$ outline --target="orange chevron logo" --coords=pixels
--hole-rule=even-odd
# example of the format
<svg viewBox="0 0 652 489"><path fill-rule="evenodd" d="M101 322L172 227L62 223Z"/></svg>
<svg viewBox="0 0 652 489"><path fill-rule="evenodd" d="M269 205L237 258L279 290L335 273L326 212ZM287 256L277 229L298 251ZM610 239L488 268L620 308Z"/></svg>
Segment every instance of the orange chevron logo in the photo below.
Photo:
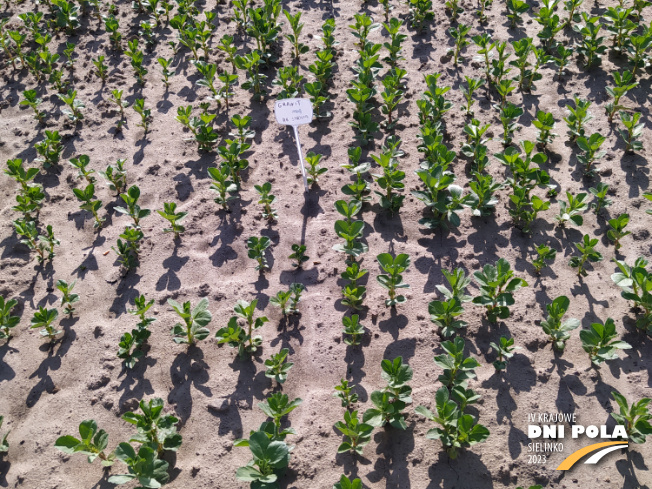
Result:
<svg viewBox="0 0 652 489"><path fill-rule="evenodd" d="M582 457L592 452L595 452L584 464L595 464L606 455L611 452L628 446L628 442L624 441L617 441L615 442L603 442L590 445L574 452L570 455L558 466L556 470L568 470L574 466Z"/></svg>

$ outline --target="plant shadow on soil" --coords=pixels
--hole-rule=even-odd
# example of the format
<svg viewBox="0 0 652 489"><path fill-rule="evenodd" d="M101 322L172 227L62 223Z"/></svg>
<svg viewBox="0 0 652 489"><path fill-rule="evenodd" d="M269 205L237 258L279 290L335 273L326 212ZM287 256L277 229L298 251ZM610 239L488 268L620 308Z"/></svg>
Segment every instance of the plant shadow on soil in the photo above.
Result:
<svg viewBox="0 0 652 489"><path fill-rule="evenodd" d="M210 379L209 372L210 367L204 359L204 354L201 348L191 344L186 351L177 354L170 368L170 376L173 386L168 396L168 403L174 404L174 408L180 420L179 429L185 424L192 414L193 404L193 397L192 388L199 390L205 397L212 398L212 390L206 385Z"/></svg>
<svg viewBox="0 0 652 489"><path fill-rule="evenodd" d="M229 366L239 373L236 385L232 393L222 397L222 405L209 409L209 413L220 420L218 428L218 436L224 436L230 433L236 438L241 438L243 434L241 412L243 402L248 410L254 407L254 400L262 401L265 397L264 393L269 387L269 380L265 375L264 371L257 371L257 363L261 363L260 358L254 357L254 361L243 359L236 355Z"/></svg>
<svg viewBox="0 0 652 489"><path fill-rule="evenodd" d="M30 408L34 407L41 397L44 392L51 394L55 394L58 389L51 377L49 372L58 370L61 366L62 362L62 357L66 354L77 337L76 333L72 327L80 318L66 318L59 321L64 332L63 336L56 341L45 343L38 349L48 352L48 356L42 361L37 370L30 375L29 378L38 378L39 380L30 391L26 399L26 406Z"/></svg>

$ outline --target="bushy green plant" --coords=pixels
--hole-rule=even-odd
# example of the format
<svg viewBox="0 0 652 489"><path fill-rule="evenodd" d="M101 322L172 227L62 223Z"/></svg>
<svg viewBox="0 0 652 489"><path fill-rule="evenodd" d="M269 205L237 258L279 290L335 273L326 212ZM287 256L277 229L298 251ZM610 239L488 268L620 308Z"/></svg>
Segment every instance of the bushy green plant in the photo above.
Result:
<svg viewBox="0 0 652 489"><path fill-rule="evenodd" d="M633 347L626 342L619 340L614 320L610 317L604 322L592 323L590 329L580 331L580 337L584 351L588 353L592 364L599 367L603 362L618 359L618 350L630 349Z"/></svg>
<svg viewBox="0 0 652 489"><path fill-rule="evenodd" d="M357 410L351 411L346 410L344 414L344 421L339 421L333 426L341 433L345 436L345 441L338 446L338 453L353 452L362 455L363 449L371 440L371 434L374 427L366 423L360 421Z"/></svg>
<svg viewBox="0 0 652 489"><path fill-rule="evenodd" d="M40 305L38 310L34 312L30 325L30 329L38 328L42 328L40 332L41 336L46 336L53 342L57 335L63 332L62 330L56 328L53 323L58 317L58 310L54 308L48 309Z"/></svg>
<svg viewBox="0 0 652 489"><path fill-rule="evenodd" d="M497 261L495 265L488 264L484 266L482 271L475 272L474 275L476 281L480 287L480 295L473 298L473 303L486 307L487 317L490 322L497 322L498 319L505 319L509 317L510 313L509 306L515 303L513 293L522 287L528 286L527 282L521 278L515 277L509 263L503 257Z"/></svg>
<svg viewBox="0 0 652 489"><path fill-rule="evenodd" d="M251 303L240 299L234 308L235 316L231 317L227 326L220 329L216 334L218 345L227 344L233 348L237 348L240 356L243 357L247 354L254 354L262 344L262 336L253 336L253 331L262 327L264 323L268 322L268 318L264 316L257 318L254 317L258 300L254 299ZM246 332L238 323L238 319L243 319L246 324Z"/></svg>
<svg viewBox="0 0 652 489"><path fill-rule="evenodd" d="M210 332L205 326L211 321L212 315L208 309L208 299L204 298L193 308L189 300L181 304L169 298L168 303L182 320L184 322L179 322L174 325L171 332L174 338L175 343L179 344L184 343L192 345L197 341L207 338Z"/></svg>
<svg viewBox="0 0 652 489"><path fill-rule="evenodd" d="M557 251L553 248L549 246L544 243L540 245L536 246L537 257L533 259L532 264L534 267L536 272L540 273L542 269L549 265L545 262L547 261L553 262L556 257Z"/></svg>
<svg viewBox="0 0 652 489"><path fill-rule="evenodd" d="M182 436L177 431L178 418L172 415L164 415L163 411L164 407L164 401L160 398L154 398L146 402L142 399L139 403L140 413L130 411L122 415L122 419L127 422L136 426L137 430L137 434L131 437L129 442L138 442L153 448L159 456L165 451L177 451L180 447L182 443Z"/></svg>
<svg viewBox="0 0 652 489"><path fill-rule="evenodd" d="M392 426L403 430L407 428L403 411L412 401L411 395L412 390L408 383L413 378L413 369L404 363L400 355L393 360L384 359L381 363L382 372L381 377L387 382L387 386L381 391L373 391L370 397L374 407L367 410L363 416L363 422L375 427L383 427L388 423Z"/></svg>
<svg viewBox="0 0 652 489"><path fill-rule="evenodd" d="M112 452L107 454L105 451L108 445L108 439L109 435L102 429L98 430L97 423L91 419L80 422L79 429L80 438L69 435L59 437L53 446L64 453L69 454L80 453L86 455L89 463L92 463L96 458L100 459L103 466L112 466L115 460L115 454Z"/></svg>
<svg viewBox="0 0 652 489"><path fill-rule="evenodd" d="M269 359L265 360L264 364L266 368L265 376L269 378L275 379L277 383L281 384L286 381L289 370L293 367L294 363L290 362L287 362L287 357L289 353L289 349L285 348L276 354L273 354Z"/></svg>
<svg viewBox="0 0 652 489"><path fill-rule="evenodd" d="M9 339L11 336L11 330L19 324L20 320L20 316L12 316L11 312L18 303L16 299L7 300L2 296L0 296L0 339Z"/></svg>
<svg viewBox="0 0 652 489"><path fill-rule="evenodd" d="M404 303L407 299L402 295L397 295L397 289L405 288L409 288L409 284L404 283L402 273L410 266L410 257L406 254L398 254L395 258L388 253L382 253L376 257L380 266L387 275L382 274L376 277L378 281L388 292L389 298L385 300L386 307L394 307L398 304Z"/></svg>
<svg viewBox="0 0 652 489"><path fill-rule="evenodd" d="M493 363L494 368L499 372L506 368L508 360L513 357L514 351L522 348L518 346L514 346L514 339L501 336L498 344L493 342L490 343L490 347L494 350L497 355L497 359Z"/></svg>
<svg viewBox="0 0 652 489"><path fill-rule="evenodd" d="M651 402L651 398L643 398L637 402L634 402L630 405L625 397L616 391L612 391L611 395L617 403L619 409L618 413L614 412L610 413L617 423L625 427L628 439L635 443L640 444L645 443L646 437L652 433L652 425L650 421L652 417L648 410L648 406Z"/></svg>
<svg viewBox="0 0 652 489"><path fill-rule="evenodd" d="M269 268L266 256L266 251L271 245L271 240L265 236L259 237L251 237L247 239L246 243L248 251L248 257L256 260L257 263L256 270L261 272Z"/></svg>
<svg viewBox="0 0 652 489"><path fill-rule="evenodd" d="M570 331L576 329L581 325L578 319L572 318L562 321L563 317L566 313L570 305L570 300L565 296L560 296L553 300L551 304L545 305L549 315L545 319L541 321L541 326L544 332L549 336L555 350L559 351L563 351L567 341L570 337Z"/></svg>
<svg viewBox="0 0 652 489"><path fill-rule="evenodd" d="M351 391L354 386L347 381L342 378L340 384L336 385L334 388L336 392L332 396L341 399L342 408L343 407L350 409L353 404L357 402L359 397L356 393L352 393Z"/></svg>
<svg viewBox="0 0 652 489"><path fill-rule="evenodd" d="M582 255L578 256L572 257L569 263L571 267L578 269L578 275L586 276L587 274L585 267L586 262L598 262L603 260L603 257L601 253L595 250L595 247L599 241L596 237L592 239L587 233L583 237L581 242L573 243Z"/></svg>

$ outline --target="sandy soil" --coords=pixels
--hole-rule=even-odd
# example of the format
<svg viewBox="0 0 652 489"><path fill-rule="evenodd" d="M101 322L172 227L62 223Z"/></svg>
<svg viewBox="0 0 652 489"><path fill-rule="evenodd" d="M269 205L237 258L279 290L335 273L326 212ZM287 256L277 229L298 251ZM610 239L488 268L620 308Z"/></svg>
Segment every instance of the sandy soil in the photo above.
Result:
<svg viewBox="0 0 652 489"><path fill-rule="evenodd" d="M51 265L40 267L13 231L15 182L1 177L1 240L0 295L18 298L21 324L10 342L0 345L0 405L11 448L0 464L0 486L46 489L113 488L99 465L88 465L82 456L64 456L52 446L59 435L74 434L81 419L94 418L110 435L110 447L128 438L131 428L118 417L144 399L159 395L179 418L184 443L176 456L170 487L247 488L235 479L235 469L248 461L249 451L231 444L265 420L257 406L276 386L264 376L263 359L287 347L294 366L282 391L305 401L288 419L299 435L289 438L296 446L282 488L330 488L342 473L359 475L367 488L503 488L540 483L552 488L634 488L651 486L649 443L612 454L596 466L580 465L568 473L554 471L564 457L590 440L569 440L563 454L549 454L547 464L528 464L527 413L570 411L584 424L609 424L614 388L631 400L650 395L652 342L634 327L634 314L611 280L613 256L631 263L639 256L650 258L649 203L641 195L648 187L650 75L644 74L626 102L643 112L645 150L626 156L623 144L603 112L611 70L626 67L626 60L608 55L601 66L587 72L574 58L565 84L553 79L554 67L545 68L533 94L514 93L509 99L527 109L517 140L537 137L531 121L538 108L554 113L560 135L549 147L547 170L560 189L578 193L602 181L611 185L613 206L600 216L587 211L582 227L556 228L557 201L537 219L530 237L513 227L507 210L508 192L502 189L495 217L475 218L465 209L460 228L430 233L418 224L424 206L407 192L418 187L418 115L415 103L424 89L423 75L438 72L456 106L446 117L450 147L458 151L464 139L461 84L466 76L481 76L480 64L470 61L476 50L471 45L457 70L446 53L451 43L442 0L435 0L436 18L421 35L408 28L402 65L408 72L409 88L397 132L403 140L407 198L399 214L390 216L374 201L363 208L368 247L363 264L370 272L362 322L369 330L362 347L350 348L342 342L341 319L347 309L340 304L344 258L331 247L339 241L332 228L337 216L333 206L349 176L343 168L354 133L348 124L354 107L345 98L356 53L348 26L360 8L382 21L382 6L371 2L284 2L284 8L304 11L304 39L311 49L300 64L303 75L321 43L314 35L334 10L340 44L330 103L333 119L300 128L304 150L323 154L328 171L305 199L292 132L274 122L273 106L278 87L263 102L253 102L248 91L238 88L230 114L252 115L256 133L241 197L226 215L214 204L207 168L219 161L215 153L200 153L174 118L179 105L197 104L208 94L183 48L173 62L178 73L165 91L156 57L173 55L166 41L176 34L168 26L157 29L158 46L146 55L146 87L136 84L127 59L111 50L107 35L94 18L83 17L78 34L74 87L87 105L79 128L69 127L52 88L38 85L48 116L46 127L37 124L30 111L18 106L22 90L38 87L32 75L3 67L0 85L0 160L19 157L32 164L45 129L62 131L65 146L61 171L42 171L37 180L48 194L40 219L53 226L62 243ZM380 360L401 355L414 370L414 405L433 406L440 370L433 362L442 341L428 316L428 302L439 297L435 286L444 282L441 270L461 266L470 273L503 257L530 286L517 292L511 318L491 326L478 306L466 305L467 348L482 364L470 386L482 394L482 402L470 409L491 432L490 438L452 461L424 433L433 426L409 409L407 431L377 429L362 458L335 454L341 438L332 426L344 413L332 390L342 377L354 381L361 411L370 407L369 394L384 385L380 375ZM189 213L180 243L161 231L165 223L155 212L142 222L145 236L139 268L121 277L112 247L129 219L113 210L120 203L101 181L97 186L107 220L103 231L95 233L90 214L80 209L71 189L81 184L66 159L87 153L96 172L126 157L129 182L141 186L142 206L155 210L172 200ZM539 325L546 303L561 294L571 297L569 316L580 319L584 328L599 319L614 318L621 337L635 347L599 370L592 369L575 330L563 355L555 355ZM264 348L253 362L237 360L233 350L217 347L212 334L225 324L237 299L254 299L270 320L262 329ZM609 136L599 177L584 179L562 120L574 93L593 101L590 130ZM60 295L53 286L57 279L76 280L81 300L73 319L61 319L66 336L51 350L28 323L36 307L56 305ZM126 310L140 293L156 300L147 356L133 372L125 372L116 354L119 337L137 322ZM210 339L191 349L173 342L169 331L176 320L167 299L196 301L208 297L213 318ZM386 309L375 255L386 251L410 254L408 302L394 310ZM528 13L520 29L508 30L502 1L488 8L489 23L480 26L468 1L460 20L503 41L536 35L539 27ZM115 133L117 114L108 101L111 88L123 88L128 102L143 96L154 117L146 136L133 109L127 109L128 123L122 134ZM606 258L580 280L567 263L584 233L600 238L599 248ZM294 281L307 285L299 315L287 321L268 299ZM502 376L495 375L489 343L503 335L512 335L521 348ZM262 235L272 238L271 271L260 275L246 254L245 239ZM607 218L628 211L631 234L618 255L606 238ZM272 181L279 218L272 226L262 219L253 184ZM492 124L491 153L501 151L500 124L483 89L476 96L476 118ZM559 251L556 262L538 278L530 264L535 244L546 242ZM124 0L116 3L125 40L136 36L138 17ZM218 13L218 35L236 32L230 18L231 4L197 3ZM288 257L297 242L305 243L310 260L304 270L294 270ZM43 7L27 2L6 7L0 15L18 27L17 13ZM110 68L106 85L93 75L91 59L103 53ZM460 158L452 165L461 186L469 181L469 166ZM223 137L228 135L227 114L222 108L216 120ZM505 167L493 158L488 172L502 180ZM280 40L284 63L292 62L289 42ZM599 16L605 8L587 1L583 8ZM409 8L402 2L391 14L406 19ZM364 155L379 153L380 133ZM57 35L51 49L62 49L67 37ZM241 54L253 45L237 36ZM559 38L572 43L576 35L570 29ZM370 40L381 43L383 30L376 30ZM266 72L271 83L276 66ZM224 61L215 52L210 61Z"/></svg>

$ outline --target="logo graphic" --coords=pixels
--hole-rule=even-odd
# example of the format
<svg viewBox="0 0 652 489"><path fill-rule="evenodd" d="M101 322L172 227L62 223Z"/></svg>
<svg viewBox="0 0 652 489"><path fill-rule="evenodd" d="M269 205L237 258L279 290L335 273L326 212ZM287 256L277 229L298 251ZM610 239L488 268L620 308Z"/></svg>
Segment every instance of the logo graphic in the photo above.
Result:
<svg viewBox="0 0 652 489"><path fill-rule="evenodd" d="M596 443L575 451L570 455L558 466L556 470L568 470L574 466L581 458L590 453L595 452L589 459L584 462L586 464L595 464L610 452L620 449L628 447L628 441L616 441L614 442L606 442Z"/></svg>

